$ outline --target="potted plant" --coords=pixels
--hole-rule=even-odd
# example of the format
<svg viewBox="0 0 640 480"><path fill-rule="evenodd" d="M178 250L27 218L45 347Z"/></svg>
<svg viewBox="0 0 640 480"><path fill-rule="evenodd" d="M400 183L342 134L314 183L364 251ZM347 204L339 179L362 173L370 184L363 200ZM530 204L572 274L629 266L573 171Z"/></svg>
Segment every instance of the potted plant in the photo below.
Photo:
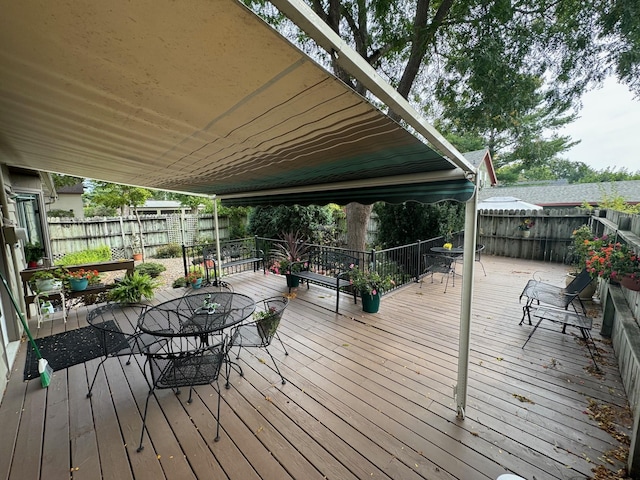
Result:
<svg viewBox="0 0 640 480"><path fill-rule="evenodd" d="M160 285L157 279L153 279L148 275L134 271L133 274L126 276L121 280L109 291L108 296L109 300L123 304L131 304L140 303L143 298L149 300L154 297L154 290Z"/></svg>
<svg viewBox="0 0 640 480"><path fill-rule="evenodd" d="M62 280L59 275L59 271L49 270L42 270L33 274L30 281L32 290L38 293L58 290L62 289Z"/></svg>
<svg viewBox="0 0 640 480"><path fill-rule="evenodd" d="M86 270L82 268L74 271L65 271L65 277L69 284L69 288L73 291L82 291L86 289L90 285L97 284L101 276L97 270Z"/></svg>
<svg viewBox="0 0 640 480"><path fill-rule="evenodd" d="M520 224L517 229L521 232L522 237L526 238L530 236L530 230L535 226L535 222L534 220L529 218L525 218Z"/></svg>
<svg viewBox="0 0 640 480"><path fill-rule="evenodd" d="M43 249L39 242L28 242L24 247L25 259L29 268L37 268L38 264L43 257L44 250Z"/></svg>
<svg viewBox="0 0 640 480"><path fill-rule="evenodd" d="M636 253L626 244L618 242L615 243L603 241L602 245L597 245L590 249L586 263L586 268L594 279L598 277L619 283L623 286L631 290L640 291L640 259Z"/></svg>
<svg viewBox="0 0 640 480"><path fill-rule="evenodd" d="M271 253L273 260L269 268L271 272L276 274L285 275L287 282L287 286L291 288L299 286L299 278L291 274L302 270L305 266L305 261L310 249L306 239L303 239L299 231L281 234L283 243L279 243Z"/></svg>
<svg viewBox="0 0 640 480"><path fill-rule="evenodd" d="M362 299L362 303L363 311L370 313L375 313L379 310L380 297L383 291L390 289L396 284L390 275L382 275L374 269L364 270L357 266L351 266L349 273L350 281L354 288L358 290Z"/></svg>
<svg viewBox="0 0 640 480"><path fill-rule="evenodd" d="M133 260L138 261L142 261L142 241L140 235L134 233L131 237L130 243L132 250Z"/></svg>
<svg viewBox="0 0 640 480"><path fill-rule="evenodd" d="M201 288L204 275L202 267L198 266L191 266L189 272L185 278L186 282L192 286L192 288L196 289Z"/></svg>

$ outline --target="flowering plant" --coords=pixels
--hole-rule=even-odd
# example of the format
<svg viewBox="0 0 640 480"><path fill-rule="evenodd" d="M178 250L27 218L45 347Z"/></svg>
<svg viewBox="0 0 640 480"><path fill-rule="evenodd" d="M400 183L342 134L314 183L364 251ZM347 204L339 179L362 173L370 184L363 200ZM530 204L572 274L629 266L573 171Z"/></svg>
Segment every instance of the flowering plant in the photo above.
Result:
<svg viewBox="0 0 640 480"><path fill-rule="evenodd" d="M390 275L383 276L375 270L368 270L366 271L352 264L350 265L349 278L351 283L361 294L376 295L395 286L395 282Z"/></svg>
<svg viewBox="0 0 640 480"><path fill-rule="evenodd" d="M276 249L271 253L275 260L268 269L273 273L282 275L294 272L298 272L307 267L307 263L303 263L303 258L308 257L309 245L299 232L293 233L282 233L283 243L276 244Z"/></svg>
<svg viewBox="0 0 640 480"><path fill-rule="evenodd" d="M300 261L300 259L292 260L287 259L289 258L282 258L282 259L275 261L270 265L269 269L272 273L285 275L294 272L299 272L303 269L307 268L308 263Z"/></svg>
<svg viewBox="0 0 640 480"><path fill-rule="evenodd" d="M196 280L203 278L204 274L201 268L191 268L189 272L185 277L187 283L194 283L198 281Z"/></svg>
<svg viewBox="0 0 640 480"><path fill-rule="evenodd" d="M80 269L73 271L66 271L66 277L70 279L88 279L89 284L93 284L99 282L100 275L97 270L91 270Z"/></svg>
<svg viewBox="0 0 640 480"><path fill-rule="evenodd" d="M529 218L525 218L522 222L518 227L519 230L529 230L535 226L535 221Z"/></svg>
<svg viewBox="0 0 640 480"><path fill-rule="evenodd" d="M619 242L615 243L607 243L600 246L589 250L586 262L586 267L592 277L600 277L604 279L611 279L619 281L625 277L630 277L633 279L640 279L640 260L637 254L626 245Z"/></svg>

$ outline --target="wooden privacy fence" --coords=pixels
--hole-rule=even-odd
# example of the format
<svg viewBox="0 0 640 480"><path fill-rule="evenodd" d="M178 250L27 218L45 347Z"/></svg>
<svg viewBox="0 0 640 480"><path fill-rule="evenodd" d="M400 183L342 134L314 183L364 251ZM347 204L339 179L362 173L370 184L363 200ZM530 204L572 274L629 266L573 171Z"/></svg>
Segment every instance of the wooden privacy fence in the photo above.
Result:
<svg viewBox="0 0 640 480"><path fill-rule="evenodd" d="M111 247L113 259L132 258L132 236L140 233L136 216L127 217L97 217L81 219L67 218L48 218L48 224L54 261L68 253L104 246ZM215 235L214 218L212 214L174 214L170 215L144 215L140 217L142 228L142 237L147 257L153 257L158 247L173 243L178 245L194 243L198 239L213 239ZM229 235L229 221L227 217L219 217L220 238L225 240Z"/></svg>
<svg viewBox="0 0 640 480"><path fill-rule="evenodd" d="M565 261L569 253L568 247L572 244L572 232L582 225L588 224L591 214L588 210L574 210L576 211L558 210L543 210L539 211L523 210L483 210L478 213L478 238L477 243L485 245L485 253L495 255L526 259L559 262ZM525 237L527 230L519 229L527 219L534 223L527 236Z"/></svg>

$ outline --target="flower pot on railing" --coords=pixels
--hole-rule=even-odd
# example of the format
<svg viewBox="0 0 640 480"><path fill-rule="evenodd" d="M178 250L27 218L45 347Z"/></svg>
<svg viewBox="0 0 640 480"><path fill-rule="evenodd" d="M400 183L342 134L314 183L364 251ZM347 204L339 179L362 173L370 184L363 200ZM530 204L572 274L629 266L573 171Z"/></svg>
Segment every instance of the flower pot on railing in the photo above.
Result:
<svg viewBox="0 0 640 480"><path fill-rule="evenodd" d="M620 285L630 290L635 291L640 291L640 277L624 276L620 281Z"/></svg>

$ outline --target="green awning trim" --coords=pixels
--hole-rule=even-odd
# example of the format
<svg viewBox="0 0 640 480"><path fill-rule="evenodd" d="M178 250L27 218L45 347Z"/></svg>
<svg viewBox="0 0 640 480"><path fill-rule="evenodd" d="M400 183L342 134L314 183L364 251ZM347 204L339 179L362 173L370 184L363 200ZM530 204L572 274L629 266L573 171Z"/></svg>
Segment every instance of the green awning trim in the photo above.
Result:
<svg viewBox="0 0 640 480"><path fill-rule="evenodd" d="M463 202L470 200L474 192L474 184L466 179L460 179L437 182L381 186L324 191L314 191L311 187L308 192L301 192L276 195L264 195L252 197L221 199L223 205L227 206L310 205L325 205L329 203L336 203L342 206L352 202L364 204L372 204L379 201L394 204L398 204L411 201L427 204L448 200Z"/></svg>

